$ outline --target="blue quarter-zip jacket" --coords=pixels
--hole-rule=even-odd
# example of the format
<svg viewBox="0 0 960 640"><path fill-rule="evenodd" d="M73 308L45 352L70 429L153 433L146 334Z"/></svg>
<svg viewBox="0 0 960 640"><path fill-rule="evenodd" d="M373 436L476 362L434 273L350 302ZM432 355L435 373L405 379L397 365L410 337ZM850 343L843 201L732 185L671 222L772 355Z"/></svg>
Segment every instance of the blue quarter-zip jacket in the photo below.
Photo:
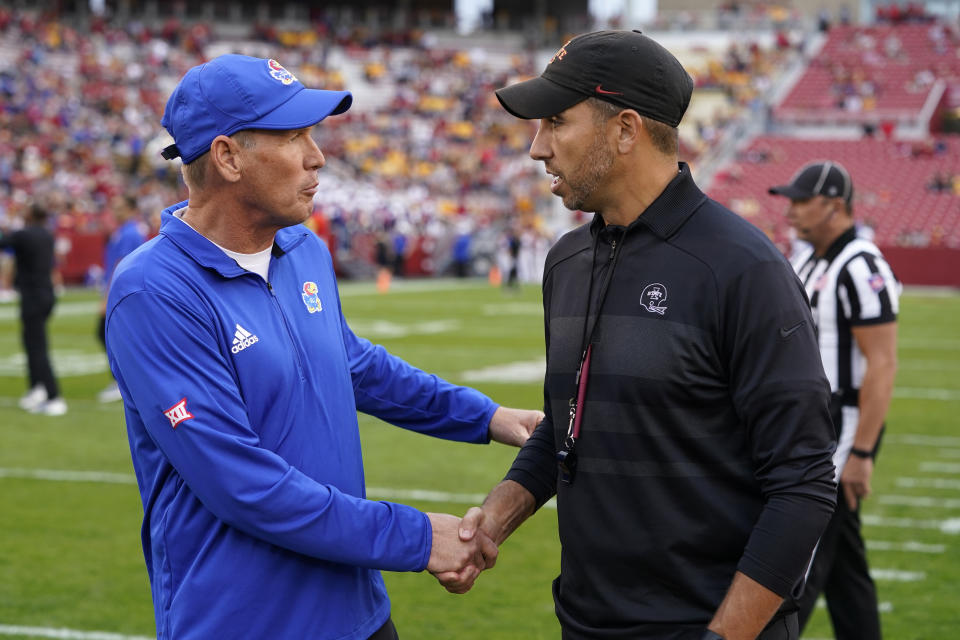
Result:
<svg viewBox="0 0 960 640"><path fill-rule="evenodd" d="M131 219L116 229L110 236L104 250L104 285L108 287L116 267L120 260L130 253L146 240L145 236L138 221Z"/></svg>
<svg viewBox="0 0 960 640"><path fill-rule="evenodd" d="M108 301L107 340L109 363L123 394L129 444L144 507L142 543L151 584L158 638L184 640L193 638L366 639L389 618L389 602L379 570L421 571L428 562L432 542L430 522L424 513L405 505L366 500L356 411L368 413L399 426L451 440L488 442L487 426L497 406L480 392L450 384L409 365L350 331L343 317L330 255L321 241L301 224L277 232L267 281L243 269L210 241L170 214L185 203L166 209L160 234L125 258L116 270Z"/></svg>

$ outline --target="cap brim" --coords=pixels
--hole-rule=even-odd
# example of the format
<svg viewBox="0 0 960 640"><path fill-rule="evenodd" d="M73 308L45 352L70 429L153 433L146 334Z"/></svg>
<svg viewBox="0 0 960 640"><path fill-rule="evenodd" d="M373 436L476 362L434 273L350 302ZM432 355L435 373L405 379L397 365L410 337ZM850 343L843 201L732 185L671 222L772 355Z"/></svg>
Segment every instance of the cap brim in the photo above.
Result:
<svg viewBox="0 0 960 640"><path fill-rule="evenodd" d="M812 198L813 194L804 191L792 185L782 185L769 188L768 193L772 195L777 195L784 196L792 200L803 200Z"/></svg>
<svg viewBox="0 0 960 640"><path fill-rule="evenodd" d="M348 91L333 91L304 88L278 107L258 120L244 124L243 129L272 129L276 130L295 129L312 126L329 116L340 114L348 110L352 103L352 94Z"/></svg>
<svg viewBox="0 0 960 640"><path fill-rule="evenodd" d="M502 106L510 113L516 117L526 119L538 119L553 116L575 105L589 97L579 92L561 86L540 76L496 90L495 93Z"/></svg>

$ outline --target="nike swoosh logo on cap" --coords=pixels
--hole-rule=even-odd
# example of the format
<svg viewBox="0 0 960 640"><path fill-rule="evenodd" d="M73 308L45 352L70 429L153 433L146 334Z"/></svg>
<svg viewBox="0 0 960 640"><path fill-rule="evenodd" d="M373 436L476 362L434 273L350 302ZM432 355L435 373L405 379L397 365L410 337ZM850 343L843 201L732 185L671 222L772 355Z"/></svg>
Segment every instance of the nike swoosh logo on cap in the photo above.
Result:
<svg viewBox="0 0 960 640"><path fill-rule="evenodd" d="M603 89L601 84L598 84L595 89L595 92L604 95L623 95L623 92L609 91Z"/></svg>
<svg viewBox="0 0 960 640"><path fill-rule="evenodd" d="M805 325L806 323L805 321L801 321L794 326L787 328L781 327L779 330L781 338L787 338Z"/></svg>

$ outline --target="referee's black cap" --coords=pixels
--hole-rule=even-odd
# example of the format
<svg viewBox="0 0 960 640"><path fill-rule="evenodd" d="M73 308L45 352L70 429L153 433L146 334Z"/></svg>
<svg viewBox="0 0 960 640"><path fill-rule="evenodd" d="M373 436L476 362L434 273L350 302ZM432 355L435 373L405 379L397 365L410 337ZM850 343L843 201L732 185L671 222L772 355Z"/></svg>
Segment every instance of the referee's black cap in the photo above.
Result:
<svg viewBox="0 0 960 640"><path fill-rule="evenodd" d="M798 171L787 185L774 186L768 189L769 194L785 196L793 200L803 200L822 195L829 198L843 198L848 206L852 202L853 194L853 187L849 173L841 164L831 161L818 161L807 164Z"/></svg>

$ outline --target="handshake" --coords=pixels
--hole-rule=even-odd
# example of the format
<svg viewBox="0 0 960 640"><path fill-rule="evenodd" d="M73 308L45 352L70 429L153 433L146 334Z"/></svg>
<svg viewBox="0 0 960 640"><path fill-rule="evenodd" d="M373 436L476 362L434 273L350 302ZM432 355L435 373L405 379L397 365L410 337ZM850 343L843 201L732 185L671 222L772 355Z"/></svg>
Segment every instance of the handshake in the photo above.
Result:
<svg viewBox="0 0 960 640"><path fill-rule="evenodd" d="M483 570L492 568L496 562L498 554L498 544L503 540L496 540L490 522L485 522L485 514L481 507L471 507L462 519L447 514L427 513L432 527L432 546L427 568L449 592L462 594L469 591L476 579Z"/></svg>
<svg viewBox="0 0 960 640"><path fill-rule="evenodd" d="M470 507L462 520L447 514L427 513L432 529L432 546L427 568L450 593L467 593L483 570L492 568L496 562L499 546L521 522L534 512L534 497L516 482L505 480L495 487L481 507ZM543 412L535 410L523 410L498 407L489 422L489 432L492 440L517 447L522 446L545 417Z"/></svg>

